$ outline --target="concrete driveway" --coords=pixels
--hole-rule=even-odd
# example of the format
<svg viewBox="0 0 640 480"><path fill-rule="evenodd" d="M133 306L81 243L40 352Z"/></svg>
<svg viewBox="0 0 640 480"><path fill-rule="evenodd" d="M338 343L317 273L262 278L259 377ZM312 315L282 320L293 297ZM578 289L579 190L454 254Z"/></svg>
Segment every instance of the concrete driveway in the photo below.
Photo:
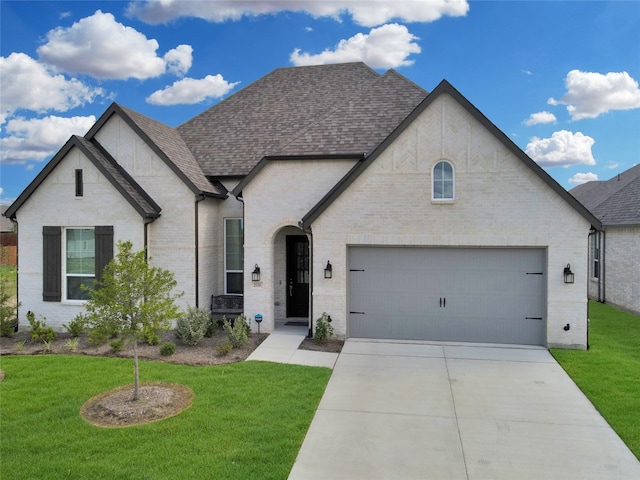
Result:
<svg viewBox="0 0 640 480"><path fill-rule="evenodd" d="M541 348L510 348L481 345L425 344L348 340L338 358L331 378L288 480L373 479L405 480L412 479L563 479L640 479L640 463L546 350Z"/></svg>

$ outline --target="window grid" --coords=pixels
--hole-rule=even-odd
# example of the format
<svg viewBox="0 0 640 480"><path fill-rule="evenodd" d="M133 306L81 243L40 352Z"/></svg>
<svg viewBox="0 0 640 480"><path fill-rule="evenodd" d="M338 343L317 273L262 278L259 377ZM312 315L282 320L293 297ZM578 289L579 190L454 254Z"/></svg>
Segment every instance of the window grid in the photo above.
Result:
<svg viewBox="0 0 640 480"><path fill-rule="evenodd" d="M433 179L432 190L432 200L439 201L449 201L454 200L454 173L452 164L446 161L441 161L434 165L432 179Z"/></svg>
<svg viewBox="0 0 640 480"><path fill-rule="evenodd" d="M243 261L243 219L239 218L226 218L224 223L225 227L225 240L224 244L225 252L224 256L225 260L225 275L224 282L225 294L230 294L243 295Z"/></svg>
<svg viewBox="0 0 640 480"><path fill-rule="evenodd" d="M95 233L94 228L65 228L64 258L64 263L65 299L72 301L83 301L88 299L88 292L81 286L92 287L95 277Z"/></svg>

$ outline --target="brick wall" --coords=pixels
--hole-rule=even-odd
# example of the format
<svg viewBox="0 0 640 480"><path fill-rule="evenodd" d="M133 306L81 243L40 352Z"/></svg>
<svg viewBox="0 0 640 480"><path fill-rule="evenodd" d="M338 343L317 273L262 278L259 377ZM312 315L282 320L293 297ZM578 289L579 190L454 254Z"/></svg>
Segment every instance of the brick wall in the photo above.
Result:
<svg viewBox="0 0 640 480"><path fill-rule="evenodd" d="M605 259L606 303L610 304L640 315L640 227L609 227L606 232Z"/></svg>
<svg viewBox="0 0 640 480"><path fill-rule="evenodd" d="M587 278L587 240L590 224L571 207L450 97L442 95L312 224L314 264L313 319L325 311L331 314L336 334L347 335L347 247L357 245L540 247L547 250L547 341L549 346L584 348L586 344ZM295 225L341 175L323 177L313 163L275 162L248 185L244 193L246 212L245 263L268 266L262 272L263 286L245 294L245 305L249 313L267 310L273 316L273 291L277 280L272 274L274 234L287 225ZM456 197L454 202L436 203L431 200L431 172L434 165L444 158L455 166ZM562 269L569 262L577 278L573 285L563 284ZM333 280L324 280L322 270L328 259L334 266ZM568 333L561 329L567 322L573 326Z"/></svg>

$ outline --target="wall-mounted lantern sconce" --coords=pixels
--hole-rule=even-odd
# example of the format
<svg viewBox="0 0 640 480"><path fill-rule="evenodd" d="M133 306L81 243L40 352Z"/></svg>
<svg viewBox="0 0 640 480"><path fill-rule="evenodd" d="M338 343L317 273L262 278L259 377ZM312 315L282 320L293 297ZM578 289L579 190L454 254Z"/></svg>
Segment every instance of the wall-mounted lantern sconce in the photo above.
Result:
<svg viewBox="0 0 640 480"><path fill-rule="evenodd" d="M327 279L331 279L332 277L332 266L330 262L328 261L326 266L324 270L324 278Z"/></svg>
<svg viewBox="0 0 640 480"><path fill-rule="evenodd" d="M260 281L260 269L258 265L256 264L255 263L255 268L253 272L252 273L252 280L253 282L257 282Z"/></svg>
<svg viewBox="0 0 640 480"><path fill-rule="evenodd" d="M573 284L574 282L574 273L571 271L570 264L566 264L568 265L564 268L564 283L567 284Z"/></svg>

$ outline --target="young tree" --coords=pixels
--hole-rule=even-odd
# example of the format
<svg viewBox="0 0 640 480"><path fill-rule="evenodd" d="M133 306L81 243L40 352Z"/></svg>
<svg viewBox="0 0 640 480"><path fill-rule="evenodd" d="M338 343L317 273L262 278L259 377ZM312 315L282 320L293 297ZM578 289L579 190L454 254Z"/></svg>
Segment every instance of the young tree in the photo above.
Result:
<svg viewBox="0 0 640 480"><path fill-rule="evenodd" d="M105 267L101 279L96 282L96 288L90 291L86 309L88 313L88 324L95 330L111 335L116 334L124 340L133 342L134 364L134 402L139 399L139 377L137 343L146 330L168 329L172 320L179 318L182 314L174 302L182 293L176 294L172 291L177 285L172 272L156 267L151 267L146 261L144 251L132 252L132 243L119 241L117 245L117 254Z"/></svg>

